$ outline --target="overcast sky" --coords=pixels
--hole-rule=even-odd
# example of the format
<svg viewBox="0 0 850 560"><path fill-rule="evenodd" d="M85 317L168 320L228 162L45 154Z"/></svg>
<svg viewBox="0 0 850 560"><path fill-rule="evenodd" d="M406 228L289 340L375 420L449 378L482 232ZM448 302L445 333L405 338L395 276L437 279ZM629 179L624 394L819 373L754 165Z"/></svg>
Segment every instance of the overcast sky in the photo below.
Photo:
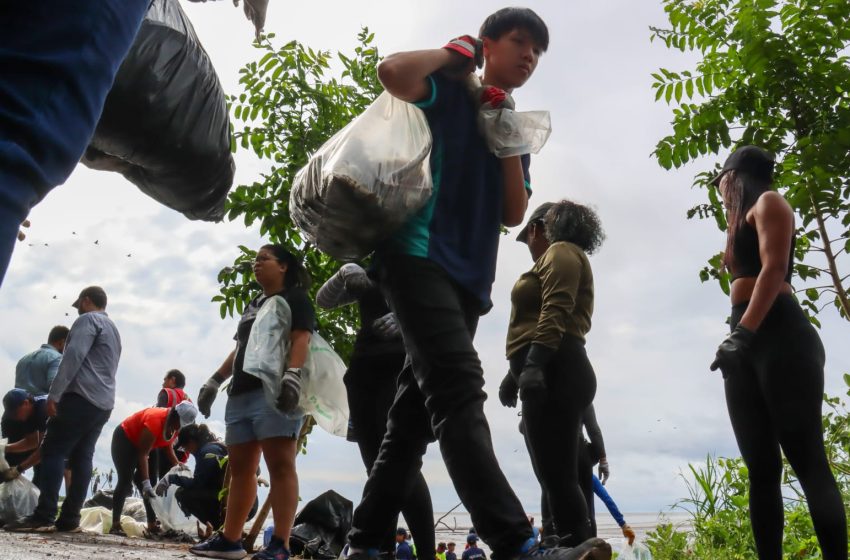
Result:
<svg viewBox="0 0 850 560"><path fill-rule="evenodd" d="M707 368L724 334L729 302L714 284L700 284L697 273L707 258L722 248L725 239L711 222L686 221L685 211L702 197L690 187L694 174L714 164L709 161L667 173L649 156L657 139L668 133L671 109L655 102L649 74L659 66L680 67L693 61L649 42L648 25L664 25L659 2L620 0L589 2L553 0L528 2L548 23L552 42L529 83L514 94L519 108L551 110L554 131L545 149L532 159L533 205L565 197L596 206L609 237L592 262L596 284L594 324L586 345L598 378L597 412L605 437L612 474L608 487L623 511L659 511L687 494L678 474L708 454L737 455L725 407L721 378ZM216 272L233 261L238 243L257 248L266 240L240 223L194 223L148 199L118 175L80 168L32 212L29 239L18 245L0 294L0 387L12 387L16 360L42 343L53 324L71 324L76 314L70 305L82 287L98 283L109 293L109 311L123 338L116 407L97 447L97 467L111 467L109 444L113 427L134 411L153 403L164 372L173 367L185 371L191 396L230 352L237 319L222 319L210 298L217 293ZM381 53L441 46L453 36L476 32L484 18L504 4L487 0L467 3L439 0L424 3L411 0L295 2L272 0L266 30L276 32L278 45L295 38L314 48L350 51L361 24L370 26ZM508 366L503 357L511 285L532 264L526 247L504 237L493 294L495 307L481 322L476 341L492 398L486 404L499 460L528 511L539 511L539 491L517 428L516 412L499 406L496 389ZM237 69L258 56L251 44L253 29L231 2L183 4L228 93L239 93ZM302 498L309 499L331 487L357 502L366 476L355 445L316 431L299 463ZM821 333L827 352L827 390L835 394L842 386L841 373L850 371L850 356L845 348L849 327L830 310L824 315ZM424 466L437 512L447 510L458 502L435 445L431 447ZM246 151L236 154L238 184L253 181L266 166ZM213 409L212 425L222 436L225 395L220 395Z"/></svg>

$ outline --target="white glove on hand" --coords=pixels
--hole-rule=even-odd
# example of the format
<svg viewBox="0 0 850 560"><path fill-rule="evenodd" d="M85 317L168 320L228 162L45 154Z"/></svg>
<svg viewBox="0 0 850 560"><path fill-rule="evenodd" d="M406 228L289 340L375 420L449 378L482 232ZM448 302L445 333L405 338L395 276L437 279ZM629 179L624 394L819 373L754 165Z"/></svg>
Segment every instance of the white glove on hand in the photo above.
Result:
<svg viewBox="0 0 850 560"><path fill-rule="evenodd" d="M340 277L343 279L346 291L353 296L359 298L364 293L373 287L373 283L363 268L353 263L349 263L342 266L339 271Z"/></svg>
<svg viewBox="0 0 850 560"><path fill-rule="evenodd" d="M150 480L149 479L142 482L142 491L143 497L148 498L152 498L157 497L152 487Z"/></svg>
<svg viewBox="0 0 850 560"><path fill-rule="evenodd" d="M189 466L185 463L179 462L176 466L178 470L178 472L190 471L191 470Z"/></svg>

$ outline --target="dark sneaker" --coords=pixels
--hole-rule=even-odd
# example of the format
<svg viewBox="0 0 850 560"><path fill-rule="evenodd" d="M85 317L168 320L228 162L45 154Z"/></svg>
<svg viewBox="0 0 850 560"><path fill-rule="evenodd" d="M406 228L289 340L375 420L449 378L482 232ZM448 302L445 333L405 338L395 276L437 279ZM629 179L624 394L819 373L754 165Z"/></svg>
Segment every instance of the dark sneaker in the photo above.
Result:
<svg viewBox="0 0 850 560"><path fill-rule="evenodd" d="M192 554L199 556L229 560L240 560L247 556L247 552L243 548L241 543L233 542L225 538L222 533L218 532L205 542L192 546L189 550Z"/></svg>
<svg viewBox="0 0 850 560"><path fill-rule="evenodd" d="M277 402L277 408L286 413L292 412L298 405L301 393L301 377L297 370L287 369L284 374L281 383L281 390Z"/></svg>
<svg viewBox="0 0 850 560"><path fill-rule="evenodd" d="M108 534L110 535L122 537L126 537L127 536L125 532L122 528L121 526L117 526L113 525L110 529Z"/></svg>
<svg viewBox="0 0 850 560"><path fill-rule="evenodd" d="M289 560L290 556L290 551L286 549L282 540L273 536L269 544L252 556L252 560Z"/></svg>
<svg viewBox="0 0 850 560"><path fill-rule="evenodd" d="M56 531L55 525L51 522L43 520L34 516L30 516L9 522L4 526L4 530L10 532L33 533L51 533Z"/></svg>
<svg viewBox="0 0 850 560"><path fill-rule="evenodd" d="M573 548L544 548L540 546L533 546L528 551L521 553L516 560L610 560L612 557L612 550L610 545L603 540L598 538L591 538L578 546Z"/></svg>
<svg viewBox="0 0 850 560"><path fill-rule="evenodd" d="M83 529L77 524L64 524L58 521L55 526L56 532L67 533L82 533Z"/></svg>

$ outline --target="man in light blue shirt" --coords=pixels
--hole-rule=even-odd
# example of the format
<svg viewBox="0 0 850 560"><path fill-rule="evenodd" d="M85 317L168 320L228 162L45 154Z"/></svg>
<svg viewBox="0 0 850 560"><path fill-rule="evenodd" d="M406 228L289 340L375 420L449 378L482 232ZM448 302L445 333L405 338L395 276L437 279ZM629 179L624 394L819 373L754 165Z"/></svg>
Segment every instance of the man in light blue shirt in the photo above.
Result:
<svg viewBox="0 0 850 560"><path fill-rule="evenodd" d="M16 367L15 388L22 389L34 396L42 396L47 394L53 380L57 375L63 351L69 331L67 327L59 325L52 328L48 336L47 343L20 359Z"/></svg>
<svg viewBox="0 0 850 560"><path fill-rule="evenodd" d="M73 305L81 315L71 327L57 374L48 393L47 410L50 418L41 448L42 462L40 494L37 508L32 515L6 525L5 530L19 532L75 532L79 530L80 510L86 496L92 472L92 459L96 443L104 425L110 417L115 398L115 377L121 350L121 341L117 328L105 312L107 298L103 288L91 286L84 289ZM71 483L58 520L58 495L66 459L71 473Z"/></svg>

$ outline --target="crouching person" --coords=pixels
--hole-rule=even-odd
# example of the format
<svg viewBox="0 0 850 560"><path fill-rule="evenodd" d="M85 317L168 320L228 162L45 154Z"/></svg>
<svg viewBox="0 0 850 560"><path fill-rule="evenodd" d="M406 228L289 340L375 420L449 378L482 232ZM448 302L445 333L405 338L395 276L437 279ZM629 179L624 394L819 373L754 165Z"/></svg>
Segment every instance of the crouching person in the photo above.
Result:
<svg viewBox="0 0 850 560"><path fill-rule="evenodd" d="M202 523L218 528L223 524L226 499L225 484L225 474L228 458L227 448L205 424L196 425L192 424L181 429L175 447L192 455L195 460L195 471L192 477L172 473L162 478L155 488L157 496L164 496L170 486L178 486L175 496L182 511L188 516L194 516ZM255 497L254 507L249 514L249 520L256 513L258 501Z"/></svg>
<svg viewBox="0 0 850 560"><path fill-rule="evenodd" d="M173 448L179 429L194 423L198 411L194 404L189 401L185 401L172 408L146 408L130 416L117 426L113 434L111 450L117 476L117 484L114 491L112 527L109 534L124 535L120 521L125 499L131 492L133 482L142 495L147 519L148 531L157 530L156 517L150 505L149 499L155 496L150 479L149 466L149 455L153 449L164 449L172 466L179 464Z"/></svg>
<svg viewBox="0 0 850 560"><path fill-rule="evenodd" d="M41 455L39 449L46 427L48 418L47 409L47 396L35 397L23 389L11 389L3 398L4 413L2 419L2 436L8 439L9 443L5 449L5 457L11 468L0 475L0 480L7 481L14 479L30 467L35 467L32 482L39 487L40 470L39 466Z"/></svg>

